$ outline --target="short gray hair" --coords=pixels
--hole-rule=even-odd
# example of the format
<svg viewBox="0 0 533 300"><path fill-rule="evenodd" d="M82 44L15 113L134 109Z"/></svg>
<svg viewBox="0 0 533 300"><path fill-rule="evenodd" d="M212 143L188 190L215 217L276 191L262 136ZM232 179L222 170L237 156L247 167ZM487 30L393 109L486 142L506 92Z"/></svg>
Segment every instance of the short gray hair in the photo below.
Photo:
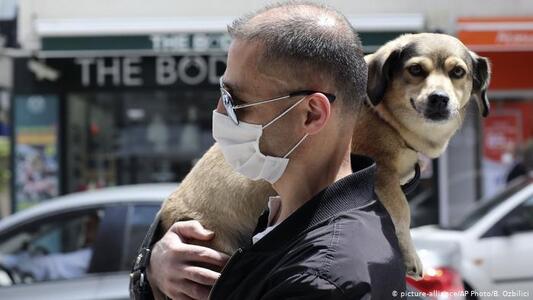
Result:
<svg viewBox="0 0 533 300"><path fill-rule="evenodd" d="M263 57L268 64L278 63L289 68L291 75L301 77L302 72L312 72L325 75L336 89L335 93L351 112L358 109L366 97L367 75L367 66L364 60L364 55L361 42L355 30L344 16L337 11L327 6L311 2L289 1L268 6L237 19L227 28L231 38L247 41L256 41L265 44ZM254 18L275 9L279 9L286 13L286 17L260 22L254 22ZM336 26L321 26L317 20L317 13L334 19Z"/></svg>

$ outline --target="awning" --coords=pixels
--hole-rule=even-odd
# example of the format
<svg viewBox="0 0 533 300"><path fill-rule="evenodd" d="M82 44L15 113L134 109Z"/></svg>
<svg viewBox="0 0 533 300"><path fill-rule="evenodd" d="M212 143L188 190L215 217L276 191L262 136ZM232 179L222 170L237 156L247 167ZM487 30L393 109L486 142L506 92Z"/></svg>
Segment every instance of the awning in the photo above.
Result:
<svg viewBox="0 0 533 300"><path fill-rule="evenodd" d="M41 43L40 52L41 56L124 55L130 54L153 55L163 52L178 53L191 52L206 53L227 52L230 40L226 30L227 26L235 17L192 17L188 18L145 18L123 19L35 19L35 31ZM404 33L419 32L424 30L425 22L423 15L419 14L382 14L373 15L349 16L349 20L359 33L367 52L373 51L382 44Z"/></svg>

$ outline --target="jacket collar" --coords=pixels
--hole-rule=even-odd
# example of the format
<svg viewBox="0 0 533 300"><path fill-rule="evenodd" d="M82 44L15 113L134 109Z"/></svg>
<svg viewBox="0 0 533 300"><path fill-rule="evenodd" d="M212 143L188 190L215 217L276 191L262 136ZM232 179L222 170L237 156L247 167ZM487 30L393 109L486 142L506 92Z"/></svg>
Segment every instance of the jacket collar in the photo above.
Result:
<svg viewBox="0 0 533 300"><path fill-rule="evenodd" d="M351 161L353 173L335 182L320 192L302 206L281 223L277 225L274 229L251 247L250 250L260 252L278 249L290 242L300 233L342 212L352 209L357 209L362 208L374 202L376 198L374 195L374 184L376 169L376 164L371 158L359 155L351 155ZM262 231L266 228L268 220L268 209L261 216L259 220L254 234Z"/></svg>

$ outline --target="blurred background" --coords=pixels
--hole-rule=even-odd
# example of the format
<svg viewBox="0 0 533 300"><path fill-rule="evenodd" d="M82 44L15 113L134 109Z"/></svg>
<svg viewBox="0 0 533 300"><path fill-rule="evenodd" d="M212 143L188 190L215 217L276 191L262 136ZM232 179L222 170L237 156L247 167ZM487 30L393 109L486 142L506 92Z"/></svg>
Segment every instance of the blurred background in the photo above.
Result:
<svg viewBox="0 0 533 300"><path fill-rule="evenodd" d="M9 290L18 297L34 293L19 287L35 285L40 292L46 286L35 282L73 283L61 279L76 278L74 287L103 284L98 274L120 273L117 283L108 280L110 293L91 291L89 297L106 299L107 295L126 295L124 274L128 269L137 247L160 204L213 142L211 135L211 113L219 96L218 78L224 72L226 55L230 41L225 28L234 18L264 5L270 1L229 0L225 1L117 0L0 0L0 219L0 255L7 257L0 265L10 288L0 288L0 295ZM371 53L386 42L404 33L439 32L456 36L472 50L490 59L493 73L489 93L491 112L488 118L480 118L475 105L471 106L465 122L442 157L428 162L417 190L409 196L419 249L425 253L425 265L434 267L424 285L411 283L418 290L500 290L500 297L506 288L518 291L529 288L531 292L514 296L533 297L533 198L531 175L533 161L533 0L407 1L326 1L346 15L359 33L366 53ZM37 257L74 253L91 248L92 254L82 273L46 275L20 266L21 254ZM457 298L481 299L488 295L464 295ZM43 263L29 260L31 267ZM84 276L90 279L90 284L80 281ZM99 248L104 249L107 255L98 255Z"/></svg>

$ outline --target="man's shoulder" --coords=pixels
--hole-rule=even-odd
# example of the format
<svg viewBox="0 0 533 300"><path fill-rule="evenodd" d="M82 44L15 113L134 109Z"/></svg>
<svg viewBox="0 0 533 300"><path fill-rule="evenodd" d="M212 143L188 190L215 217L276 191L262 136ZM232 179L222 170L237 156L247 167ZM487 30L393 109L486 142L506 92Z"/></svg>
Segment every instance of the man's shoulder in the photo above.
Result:
<svg viewBox="0 0 533 300"><path fill-rule="evenodd" d="M378 288L390 289L390 287L401 288L404 283L405 270L392 223L389 218L373 208L365 210L350 210L337 215L317 225L300 235L290 247L280 264L285 266L290 265L290 269L306 270L299 276L307 277L313 275L319 280L341 288L347 294L372 286ZM376 282L375 278L383 278ZM285 273L288 269L281 268Z"/></svg>
<svg viewBox="0 0 533 300"><path fill-rule="evenodd" d="M370 261L375 261L386 260L392 258L397 259L401 258L397 239L395 234L394 227L388 215L384 215L374 209L364 210L354 209L342 213L331 217L331 218L314 226L306 231L301 233L300 237L292 244L290 253L298 256L299 251L294 251L300 249L308 255L302 255L302 259L317 261L320 265L320 270L328 270L327 265L332 265L337 263L345 264L347 261L354 264L365 264ZM315 251L307 251L311 249Z"/></svg>

